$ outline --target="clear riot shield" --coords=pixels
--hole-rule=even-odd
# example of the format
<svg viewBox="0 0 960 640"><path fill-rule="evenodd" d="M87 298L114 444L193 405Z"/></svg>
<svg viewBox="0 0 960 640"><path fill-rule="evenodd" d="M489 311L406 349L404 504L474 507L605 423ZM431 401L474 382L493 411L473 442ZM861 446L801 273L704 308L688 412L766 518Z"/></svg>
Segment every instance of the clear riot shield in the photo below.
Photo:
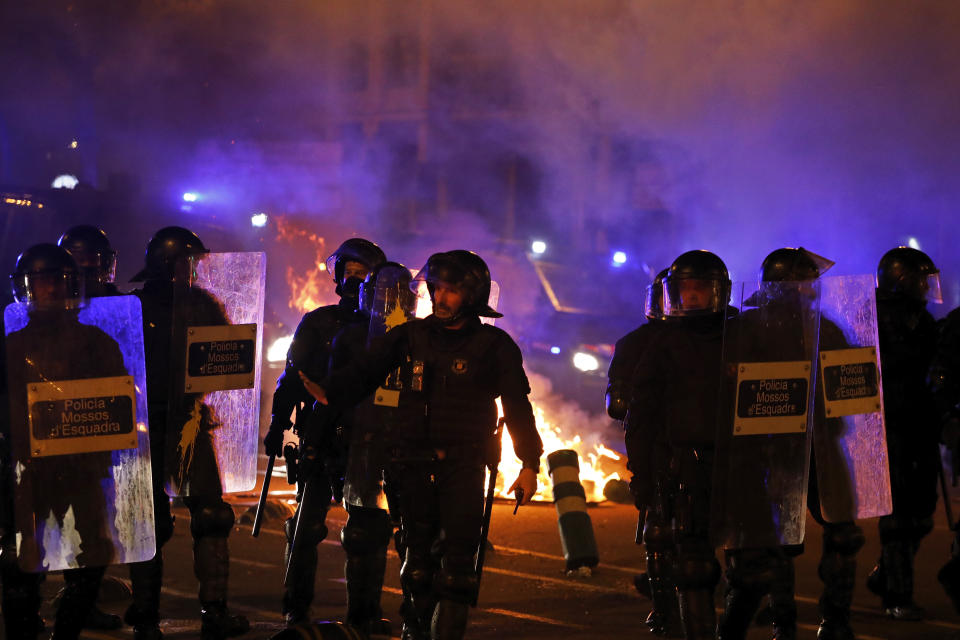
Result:
<svg viewBox="0 0 960 640"><path fill-rule="evenodd" d="M3 497L6 511L12 503L18 565L28 573L145 561L155 555L155 542L149 435L147 421L141 303L135 296L93 298L80 310L32 311L23 304L10 304L4 311L6 366L10 414L9 457L4 460L4 482L12 482L12 490Z"/></svg>
<svg viewBox="0 0 960 640"><path fill-rule="evenodd" d="M356 506L387 509L386 498L383 491L382 472L387 461L384 446L384 430L388 429L402 389L399 369L391 373L370 399L366 400L354 410L350 449L344 478L343 501ZM406 268L386 266L378 273L367 337L367 345L390 330L414 318L418 300L416 294L410 289L411 273Z"/></svg>
<svg viewBox="0 0 960 640"><path fill-rule="evenodd" d="M718 546L730 549L798 544L803 541L814 396L813 392L819 313L819 285L815 282L764 282L759 290L755 284L735 284L730 302L741 309L740 314L726 319L723 348L723 372L711 512L711 531Z"/></svg>
<svg viewBox="0 0 960 640"><path fill-rule="evenodd" d="M892 504L884 420L874 275L821 277L821 311L819 353L819 376L816 419L814 423L814 458L822 517L829 522L842 522L882 516L892 513Z"/></svg>
<svg viewBox="0 0 960 640"><path fill-rule="evenodd" d="M189 265L180 265L181 280L174 292L173 331L170 356L172 373L165 461L168 492L176 496L211 495L250 490L255 486L259 422L260 378L266 254L259 252L242 253L211 253L192 258Z"/></svg>

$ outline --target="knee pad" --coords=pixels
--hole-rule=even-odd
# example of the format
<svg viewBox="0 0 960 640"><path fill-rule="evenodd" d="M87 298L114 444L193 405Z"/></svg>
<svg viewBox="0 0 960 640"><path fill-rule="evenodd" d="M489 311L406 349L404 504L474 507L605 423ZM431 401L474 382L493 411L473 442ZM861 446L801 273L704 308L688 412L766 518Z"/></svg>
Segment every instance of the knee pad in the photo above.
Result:
<svg viewBox="0 0 960 640"><path fill-rule="evenodd" d="M826 523L823 530L824 553L837 553L848 556L855 555L865 543L865 537L862 529L853 522L832 524Z"/></svg>
<svg viewBox="0 0 960 640"><path fill-rule="evenodd" d="M670 550L674 547L674 536L671 527L667 526L658 518L654 518L646 520L643 532L643 541L649 552L662 552Z"/></svg>
<svg viewBox="0 0 960 640"><path fill-rule="evenodd" d="M721 570L718 562L713 556L684 554L678 558L676 576L676 586L681 589L694 589L701 588L712 589L719 581Z"/></svg>
<svg viewBox="0 0 960 640"><path fill-rule="evenodd" d="M228 537L235 521L235 516L231 507L223 501L202 504L192 510L191 531L192 536L196 539L204 537Z"/></svg>
<svg viewBox="0 0 960 640"><path fill-rule="evenodd" d="M771 549L748 549L732 551L727 554L727 581L733 586L746 589L759 590L764 592L768 591L787 562L786 556Z"/></svg>
<svg viewBox="0 0 960 640"><path fill-rule="evenodd" d="M908 518L903 518L892 516L884 516L879 519L878 528L880 539L882 543L886 543L910 540L911 534L912 524Z"/></svg>
<svg viewBox="0 0 960 640"><path fill-rule="evenodd" d="M393 531L392 523L386 511L375 509L351 509L346 525L341 532L341 543L345 551L349 554L365 555L371 553L388 545Z"/></svg>
<svg viewBox="0 0 960 640"><path fill-rule="evenodd" d="M472 557L447 556L443 559L441 568L438 574L436 587L440 598L467 604L471 603L477 591L479 583L473 565Z"/></svg>
<svg viewBox="0 0 960 640"><path fill-rule="evenodd" d="M308 545L315 546L319 544L327 537L328 529L323 521L314 521L301 524L297 532L303 538L303 542Z"/></svg>
<svg viewBox="0 0 960 640"><path fill-rule="evenodd" d="M424 593L429 591L431 587L433 570L432 564L429 559L408 549L400 574L402 584L412 593Z"/></svg>
<svg viewBox="0 0 960 640"><path fill-rule="evenodd" d="M168 541L172 538L174 531L174 521L172 517L161 517L156 520L155 525L156 547L159 549Z"/></svg>
<svg viewBox="0 0 960 640"><path fill-rule="evenodd" d="M933 530L933 517L924 517L915 519L912 526L914 540L919 541Z"/></svg>

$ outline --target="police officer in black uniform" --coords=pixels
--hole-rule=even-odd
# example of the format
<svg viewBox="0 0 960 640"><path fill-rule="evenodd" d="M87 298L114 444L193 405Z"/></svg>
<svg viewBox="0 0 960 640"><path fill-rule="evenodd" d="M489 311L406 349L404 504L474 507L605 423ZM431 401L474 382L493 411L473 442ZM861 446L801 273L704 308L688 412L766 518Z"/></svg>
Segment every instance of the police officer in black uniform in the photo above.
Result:
<svg viewBox="0 0 960 640"><path fill-rule="evenodd" d="M169 407L171 385L174 378L171 364L174 317L174 295L177 287L187 288L191 275L177 272L188 257L209 253L197 235L185 228L172 226L159 230L148 243L144 267L131 281L144 281L143 288L135 292L142 302L153 483L157 554L152 560L131 564L133 602L125 615L125 621L134 626L134 637L139 640L153 640L163 637L159 627L159 598L162 585L162 546L174 534L169 498L165 491L165 458L168 445L166 441L169 411L183 409ZM227 538L234 524L234 512L223 500L216 460L211 451L197 447L196 458L192 467L201 470L200 474L209 479L206 486L192 486L191 496L183 498L191 516L190 528L194 543L194 572L200 584L201 632L204 640L216 640L241 634L249 630L249 623L243 616L230 614L226 604L229 561ZM188 313L199 319L198 324L225 324L226 320L220 304L203 291L189 286Z"/></svg>
<svg viewBox="0 0 960 640"><path fill-rule="evenodd" d="M361 320L357 315L360 285L370 270L386 260L384 253L375 243L362 238L352 238L343 242L327 260L327 271L332 274L340 300L338 304L321 307L305 314L297 328L287 354L286 366L278 381L273 400L271 425L264 441L265 453L282 456L284 431L291 427L290 417L296 411L294 429L300 439L298 474L298 510L286 523L287 546L285 556L288 573L281 611L289 625L308 621L310 605L313 599L317 559L317 546L327 535L325 520L332 496L331 483L338 485L340 470L326 468L324 457L332 456L336 443L330 436L337 426L338 412L314 405L313 399L301 383L298 372L302 371L314 379L322 379L327 373L333 337L346 325ZM302 550L294 563L289 562L296 526L299 530L298 549ZM311 491L304 492L307 483L311 483ZM311 504L303 504L305 494Z"/></svg>
<svg viewBox="0 0 960 640"><path fill-rule="evenodd" d="M30 360L44 374L60 380L76 377L78 363L85 360L88 377L111 376L126 372L122 355L116 343L99 329L80 323L74 314L64 312L82 301L80 270L68 252L53 244L40 244L30 248L19 257L12 279L17 301L31 303L29 324L7 337L6 345L11 362ZM104 571L104 566L92 566L90 558L108 562L113 555L105 498L96 491L82 495L65 495L53 489L43 492L28 486L31 482L99 489L100 482L111 474L111 453L101 452L31 459L25 451L14 457L31 466L18 484L25 494L43 498L33 506L37 512L4 513L4 533L11 538L15 529L32 530L51 512L62 522L72 508L83 547L75 559L81 568L65 572L69 579L58 607L53 638L59 640L78 638L89 609L93 606ZM38 588L43 574L27 575L17 565L17 550L7 538L3 552L4 614L8 638L34 638L40 629ZM17 414L26 414L25 390L8 389L6 399L14 407L21 406ZM53 359L47 354L52 340L63 335L71 336ZM9 509L13 500L12 493L4 493L4 507ZM35 544L34 538L25 536L20 547ZM9 453L9 434L4 434L5 453ZM97 353L96 361L88 360L91 353ZM11 483L11 478L5 476L4 483ZM35 521L26 524L18 518ZM3 460L7 467L12 458Z"/></svg>
<svg viewBox="0 0 960 640"><path fill-rule="evenodd" d="M468 608L480 588L473 561L481 538L485 466L490 463L498 421L495 399L500 396L505 418L523 468L509 491L523 489L522 503L528 502L536 490L542 444L527 395L530 391L519 348L504 331L481 323L479 317L501 317L487 305L491 277L484 261L471 251L457 250L432 255L415 280L427 283L435 312L426 319L406 322L375 342L365 356L329 375L318 384L304 376L305 385L319 402L349 407L368 395L399 365L408 386L400 393L398 411L400 418L389 477L397 484L403 530L407 547L400 578L412 596L422 630L429 628L433 640L459 640L465 632ZM404 629L404 638L415 638L415 630Z"/></svg>
<svg viewBox="0 0 960 640"><path fill-rule="evenodd" d="M618 340L608 372L608 384L606 392L606 411L612 419L623 421L628 411L634 370L640 357L655 338L664 318L662 304L662 281L669 269L665 269L658 273L646 291L644 311L647 322ZM672 545L666 548L658 547L655 542L653 547L646 546L646 572L635 577L635 583L639 591L651 598L653 606L646 620L647 627L657 635L676 634L679 623L679 614L674 585L668 571L674 561L669 555ZM638 532L641 538L649 517L653 517L651 530L664 527L666 523L657 521L659 515L656 510L648 509L655 485L652 472L653 448L648 446L636 454L649 456L646 460L632 460L633 471L630 486L639 515ZM658 536L652 535L650 540L656 540Z"/></svg>
<svg viewBox="0 0 960 640"><path fill-rule="evenodd" d="M672 588L677 591L683 634L689 640L715 637L714 590L721 572L709 536L710 514L710 491L719 399L723 326L731 285L725 265L719 257L707 251L689 251L676 258L664 278L663 308L665 319L657 335L658 339L643 352L635 369L631 402L625 425L625 439L629 467L634 474L644 473L653 448L654 491L650 499L643 540L649 552L671 565L657 572L672 579L674 583L651 584L651 593L661 590L666 601ZM667 613L669 604L661 609L655 598L654 611ZM662 623L664 632L674 632L667 619Z"/></svg>
<svg viewBox="0 0 960 640"><path fill-rule="evenodd" d="M390 635L390 620L383 619L380 599L386 564L386 554L394 529L394 522L399 523L399 510L390 484L383 489L387 450L382 444L391 440L396 421L396 411L375 394L370 395L355 407L344 411L341 418L349 445L344 496L348 519L341 533L341 543L346 554L345 573L347 596L346 622L353 627L371 634ZM415 306L415 295L410 289L411 274L406 268L395 262L384 262L373 269L361 285L358 316L363 320L348 325L334 337L329 370L338 370L366 352L371 323L370 318L378 288L382 295L394 297L383 301L389 308L412 312ZM390 278L400 275L391 288L378 285L378 277L381 273ZM376 506L380 498L390 500L389 511ZM405 547L398 535L398 553L403 554ZM404 608L410 608L405 599Z"/></svg>
<svg viewBox="0 0 960 640"><path fill-rule="evenodd" d="M57 245L65 250L72 256L80 270L84 285L84 293L87 298L121 295L115 284L117 255L104 231L92 225L77 225L69 229L59 238ZM120 616L105 613L95 605L95 601L106 567L91 567L64 571L65 592L77 589L89 589L93 591L94 604L86 615L85 628L109 630L118 629L124 625Z"/></svg>
<svg viewBox="0 0 960 640"><path fill-rule="evenodd" d="M941 440L950 451L953 462L951 466L955 478L960 469L960 404L960 308L952 310L941 322L937 352L930 374L931 388L935 397L941 425ZM938 571L938 580L950 598L956 610L960 615L960 527L953 521L954 534L949 561Z"/></svg>
<svg viewBox="0 0 960 640"><path fill-rule="evenodd" d="M882 605L888 615L898 620L920 620L924 612L913 601L913 561L921 540L932 530L937 497L940 425L934 397L927 383L928 375L936 353L938 336L936 322L926 308L928 301L940 302L939 271L929 256L917 249L898 247L887 252L880 260L877 273L877 305L883 390L893 509L893 514L879 518L879 530L882 548L881 555L867 582L868 588L882 598Z"/></svg>
<svg viewBox="0 0 960 640"><path fill-rule="evenodd" d="M751 621L764 594L770 596L770 613L774 627L774 637L780 640L796 638L797 618L794 560L803 550L803 544L795 546L736 550L727 553L725 612L718 629L718 637L727 640L745 637ZM853 522L826 523L821 514L815 462L812 455L807 496L810 512L823 529L823 547L818 573L824 584L824 591L820 599L821 624L817 634L820 640L853 638L849 623L856 566L856 553L864 543L863 531ZM760 272L761 282L800 282L816 280L834 264L802 248L780 248L770 253L763 261ZM840 328L826 318L820 317L819 345L826 350L849 347ZM819 378L815 398L816 421L826 421Z"/></svg>

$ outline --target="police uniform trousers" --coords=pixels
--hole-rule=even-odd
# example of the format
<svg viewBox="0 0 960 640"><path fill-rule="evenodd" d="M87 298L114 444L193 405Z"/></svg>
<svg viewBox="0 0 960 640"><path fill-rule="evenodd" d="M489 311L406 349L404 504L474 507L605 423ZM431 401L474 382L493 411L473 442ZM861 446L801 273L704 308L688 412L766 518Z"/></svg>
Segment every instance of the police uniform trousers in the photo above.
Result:
<svg viewBox="0 0 960 640"><path fill-rule="evenodd" d="M431 637L437 640L454 640L461 638L465 629L467 608L476 596L478 585L474 564L474 557L479 544L483 519L485 466L480 448L464 448L458 451L449 449L444 460L419 459L415 453L409 463L399 460L391 465L389 475L395 484L400 508L403 537L407 547L400 578L410 595L421 630L431 629Z"/></svg>

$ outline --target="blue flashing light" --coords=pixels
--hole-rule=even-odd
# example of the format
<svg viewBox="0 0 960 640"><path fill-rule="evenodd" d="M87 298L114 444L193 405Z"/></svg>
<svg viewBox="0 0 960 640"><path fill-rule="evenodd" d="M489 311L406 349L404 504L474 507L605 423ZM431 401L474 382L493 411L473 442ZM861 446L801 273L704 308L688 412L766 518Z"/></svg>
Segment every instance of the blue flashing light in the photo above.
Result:
<svg viewBox="0 0 960 640"><path fill-rule="evenodd" d="M909 247L920 251L920 243L916 237L909 237L907 243Z"/></svg>
<svg viewBox="0 0 960 640"><path fill-rule="evenodd" d="M261 228L267 225L268 219L268 215L262 212L252 215L250 220L253 227Z"/></svg>
<svg viewBox="0 0 960 640"><path fill-rule="evenodd" d="M622 251L617 251L613 253L612 261L615 266L620 266L626 263L627 259L626 253Z"/></svg>
<svg viewBox="0 0 960 640"><path fill-rule="evenodd" d="M559 346L552 346L550 349L551 354L557 355L560 354L561 350Z"/></svg>
<svg viewBox="0 0 960 640"><path fill-rule="evenodd" d="M199 194L195 192L183 192L182 199L186 202L196 202L199 198Z"/></svg>
<svg viewBox="0 0 960 640"><path fill-rule="evenodd" d="M531 252L537 255L541 255L546 252L547 247L546 243L541 240L534 240L531 245Z"/></svg>

